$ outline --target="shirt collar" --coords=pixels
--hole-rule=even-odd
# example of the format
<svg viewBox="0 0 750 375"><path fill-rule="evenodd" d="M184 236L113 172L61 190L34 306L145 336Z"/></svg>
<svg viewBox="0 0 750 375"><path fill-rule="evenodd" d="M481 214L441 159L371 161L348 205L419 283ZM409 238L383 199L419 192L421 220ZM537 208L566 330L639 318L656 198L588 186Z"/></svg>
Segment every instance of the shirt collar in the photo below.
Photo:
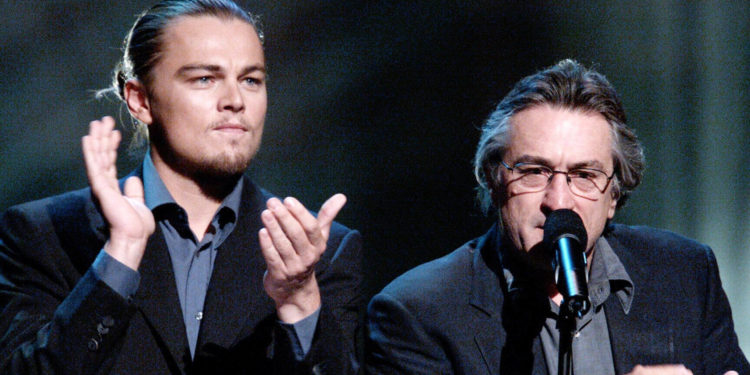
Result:
<svg viewBox="0 0 750 375"><path fill-rule="evenodd" d="M176 203L164 184L155 168L149 151L147 151L143 163L144 200L147 207L152 211L157 207L167 204Z"/></svg>
<svg viewBox="0 0 750 375"><path fill-rule="evenodd" d="M605 238L600 236L595 245L593 257L589 272L588 290L591 301L594 306L600 306L608 297L613 292L619 300L625 313L629 313L633 298L634 285L621 262ZM509 256L508 249L501 248L503 263L503 275L506 282L508 292L513 293L529 287L533 289L538 289L544 272L535 271Z"/></svg>
<svg viewBox="0 0 750 375"><path fill-rule="evenodd" d="M589 272L589 294L592 304L595 306L601 305L612 292L619 300L625 313L629 313L634 295L634 285L625 268L607 241L604 237L600 237L596 242Z"/></svg>
<svg viewBox="0 0 750 375"><path fill-rule="evenodd" d="M156 170L149 150L147 151L143 161L144 202L149 209L153 211L157 207L169 204L177 204L169 192ZM226 197L216 212L223 217L229 208L229 213L232 217L224 218L229 221L235 221L238 216L243 185L243 178L239 178L237 183L234 188Z"/></svg>

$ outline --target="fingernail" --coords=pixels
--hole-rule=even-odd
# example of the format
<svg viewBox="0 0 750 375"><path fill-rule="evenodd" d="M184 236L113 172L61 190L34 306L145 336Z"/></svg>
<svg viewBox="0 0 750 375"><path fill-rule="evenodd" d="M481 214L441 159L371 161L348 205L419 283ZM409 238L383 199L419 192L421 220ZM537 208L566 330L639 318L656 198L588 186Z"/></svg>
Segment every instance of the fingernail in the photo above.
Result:
<svg viewBox="0 0 750 375"><path fill-rule="evenodd" d="M267 210L263 210L261 214L262 219L267 221L272 219L272 215L270 211L266 209Z"/></svg>
<svg viewBox="0 0 750 375"><path fill-rule="evenodd" d="M286 197L284 201L285 204L290 206L294 206L298 204L299 202L293 197Z"/></svg>
<svg viewBox="0 0 750 375"><path fill-rule="evenodd" d="M272 198L268 200L267 204L268 208L273 209L277 208L280 204L279 200L276 198Z"/></svg>

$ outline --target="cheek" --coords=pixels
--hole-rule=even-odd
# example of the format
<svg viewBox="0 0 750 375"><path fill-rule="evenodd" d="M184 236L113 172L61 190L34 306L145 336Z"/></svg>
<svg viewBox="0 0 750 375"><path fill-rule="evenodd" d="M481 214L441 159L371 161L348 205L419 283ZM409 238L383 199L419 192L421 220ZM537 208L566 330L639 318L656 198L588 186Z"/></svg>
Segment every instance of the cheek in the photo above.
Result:
<svg viewBox="0 0 750 375"><path fill-rule="evenodd" d="M531 212L533 203L528 200L526 196L515 196L507 200L502 210L502 216L503 222L510 235L516 237L520 236L528 230L527 226Z"/></svg>
<svg viewBox="0 0 750 375"><path fill-rule="evenodd" d="M586 217L583 218L587 232L589 249L590 249L602 233L607 220L610 216L610 206L607 201L607 205L603 204L593 207L589 207L587 211L582 211L587 213Z"/></svg>
<svg viewBox="0 0 750 375"><path fill-rule="evenodd" d="M250 100L246 101L247 105L248 114L252 117L254 121L260 123L262 126L262 122L265 117L267 109L267 99L265 95L259 95L251 98Z"/></svg>

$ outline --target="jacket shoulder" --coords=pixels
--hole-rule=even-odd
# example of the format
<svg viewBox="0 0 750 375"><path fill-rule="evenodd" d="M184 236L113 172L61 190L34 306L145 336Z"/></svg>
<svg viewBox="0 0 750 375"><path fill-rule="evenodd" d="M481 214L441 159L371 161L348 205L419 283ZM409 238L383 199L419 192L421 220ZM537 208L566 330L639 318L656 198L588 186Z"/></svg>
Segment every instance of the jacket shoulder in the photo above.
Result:
<svg viewBox="0 0 750 375"><path fill-rule="evenodd" d="M473 263L475 252L479 250L477 246L478 239L466 243L448 254L413 268L399 276L387 285L379 294L398 300L407 307L417 307L417 305L433 304L437 306L443 305L448 300L464 297L468 300L473 272Z"/></svg>
<svg viewBox="0 0 750 375"><path fill-rule="evenodd" d="M62 249L73 259L79 271L85 270L103 245L106 235L106 224L92 200L90 189L86 188L12 206L0 216L0 240L4 252L17 252L33 258L44 256L55 248Z"/></svg>
<svg viewBox="0 0 750 375"><path fill-rule="evenodd" d="M666 230L645 226L631 226L619 224L610 224L604 236L609 241L616 253L618 249L632 252L645 253L655 256L673 256L677 255L682 256L704 256L711 251L709 247L697 241L676 233Z"/></svg>

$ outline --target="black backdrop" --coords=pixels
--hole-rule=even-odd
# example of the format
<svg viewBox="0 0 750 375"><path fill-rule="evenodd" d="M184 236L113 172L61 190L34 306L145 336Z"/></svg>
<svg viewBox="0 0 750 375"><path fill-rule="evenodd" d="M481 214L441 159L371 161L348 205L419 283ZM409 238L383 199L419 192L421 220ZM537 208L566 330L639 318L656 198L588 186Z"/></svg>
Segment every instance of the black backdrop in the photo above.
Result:
<svg viewBox="0 0 750 375"><path fill-rule="evenodd" d="M645 144L648 163L645 183L615 220L664 227L711 244L716 250L744 348L750 344L750 305L744 284L750 271L748 210L750 201L747 142L750 138L748 122L749 5L745 2L697 3L576 1L552 6L537 2L461 1L336 1L244 2L262 20L269 71L269 108L262 148L249 172L262 185L280 195L294 195L314 209L335 192L347 193L350 201L338 220L364 233L369 294L374 293L394 277L413 266L446 253L486 230L491 221L481 215L475 203L471 160L483 120L517 79L570 56L605 73L621 93L631 122ZM73 0L1 2L0 7L0 182L0 208L87 185L79 145L90 120L108 114L127 116L116 103L93 100L93 91L107 86L124 36L138 13L152 1L109 2ZM129 158L122 151L120 175L132 169L140 158Z"/></svg>

